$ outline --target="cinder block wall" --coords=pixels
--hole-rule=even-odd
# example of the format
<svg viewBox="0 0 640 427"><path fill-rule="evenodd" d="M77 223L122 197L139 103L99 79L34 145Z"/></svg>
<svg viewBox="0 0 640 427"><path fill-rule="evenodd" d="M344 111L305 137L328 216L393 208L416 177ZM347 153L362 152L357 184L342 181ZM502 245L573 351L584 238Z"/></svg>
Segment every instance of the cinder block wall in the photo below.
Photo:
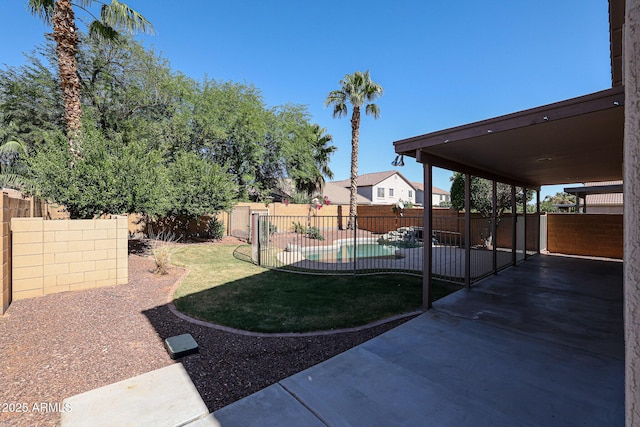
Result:
<svg viewBox="0 0 640 427"><path fill-rule="evenodd" d="M623 259L623 215L593 214L547 214L547 248L549 252L574 255L593 256Z"/></svg>
<svg viewBox="0 0 640 427"><path fill-rule="evenodd" d="M42 202L32 200L23 198L14 191L9 192L3 192L0 198L0 215L2 250L2 272L0 280L0 287L1 291L0 300L0 314L4 314L12 300L11 273L11 247L10 224L11 218L18 217L28 217L42 213Z"/></svg>
<svg viewBox="0 0 640 427"><path fill-rule="evenodd" d="M12 292L14 300L46 295L58 292L84 289L128 283L128 224L126 216L119 216L111 219L81 220L55 220L45 221L41 218L15 218L11 219L12 243Z"/></svg>

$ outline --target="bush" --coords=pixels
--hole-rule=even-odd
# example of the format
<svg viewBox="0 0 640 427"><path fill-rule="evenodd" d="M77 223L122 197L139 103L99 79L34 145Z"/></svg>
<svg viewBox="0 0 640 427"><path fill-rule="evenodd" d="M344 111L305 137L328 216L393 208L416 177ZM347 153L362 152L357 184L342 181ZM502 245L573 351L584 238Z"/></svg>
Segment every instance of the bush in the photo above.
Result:
<svg viewBox="0 0 640 427"><path fill-rule="evenodd" d="M307 236L311 239L316 239L322 241L324 240L324 236L321 234L320 230L316 227L310 227L306 229Z"/></svg>
<svg viewBox="0 0 640 427"><path fill-rule="evenodd" d="M269 234L270 236L277 232L278 230L276 225L270 222L269 223Z"/></svg>
<svg viewBox="0 0 640 427"><path fill-rule="evenodd" d="M152 232L150 233L151 243L151 251L152 257L156 266L155 273L164 275L168 273L168 268L171 262L171 259L177 248L174 244L178 240L173 233L160 233L154 236Z"/></svg>
<svg viewBox="0 0 640 427"><path fill-rule="evenodd" d="M79 145L80 155L77 159L69 151L67 138L60 133L46 135L44 142L35 155L27 158L37 195L66 207L72 219L79 218L91 218L103 214L141 213L151 215L163 214L171 205L166 196L168 189L168 180L161 152L150 148L140 141L125 142L109 139L95 130L86 128L83 132Z"/></svg>
<svg viewBox="0 0 640 427"><path fill-rule="evenodd" d="M302 223L298 222L293 222L293 232L296 233L302 234L306 233L306 228Z"/></svg>
<svg viewBox="0 0 640 427"><path fill-rule="evenodd" d="M220 240L224 237L225 233L225 228L223 222L216 217L209 218L207 225L207 234L209 238L216 240Z"/></svg>

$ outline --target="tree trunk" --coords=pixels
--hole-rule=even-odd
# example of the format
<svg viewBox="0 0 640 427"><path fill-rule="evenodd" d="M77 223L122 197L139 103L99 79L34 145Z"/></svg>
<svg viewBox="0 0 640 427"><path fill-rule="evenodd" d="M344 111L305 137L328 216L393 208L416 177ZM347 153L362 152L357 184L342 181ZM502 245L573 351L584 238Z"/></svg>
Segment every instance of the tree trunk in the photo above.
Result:
<svg viewBox="0 0 640 427"><path fill-rule="evenodd" d="M77 69L76 53L79 41L71 0L57 0L54 7L53 24L53 37L56 43L56 52L58 60L59 74L59 82L63 98L65 114L64 118L67 129L67 136L69 140L69 147L72 153L77 154L76 141L79 135L81 126L81 97L80 93L81 87Z"/></svg>
<svg viewBox="0 0 640 427"><path fill-rule="evenodd" d="M638 0L627 0L624 41L625 111L624 150L624 226L625 233L624 244L624 305L626 369L625 374L626 426L640 426L640 74L640 5Z"/></svg>
<svg viewBox="0 0 640 427"><path fill-rule="evenodd" d="M356 228L357 205L357 189L358 167L358 149L359 137L360 115L360 106L354 106L351 120L352 134L351 170L350 195L350 201L349 218L347 226L347 229L352 230Z"/></svg>

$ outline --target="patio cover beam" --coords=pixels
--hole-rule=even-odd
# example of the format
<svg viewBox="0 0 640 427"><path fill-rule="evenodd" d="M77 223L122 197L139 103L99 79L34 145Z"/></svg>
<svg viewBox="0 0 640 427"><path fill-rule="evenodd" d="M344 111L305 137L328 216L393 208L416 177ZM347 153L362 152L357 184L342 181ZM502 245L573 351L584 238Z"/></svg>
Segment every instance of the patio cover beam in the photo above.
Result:
<svg viewBox="0 0 640 427"><path fill-rule="evenodd" d="M503 183L520 187L528 186L530 188L540 188L531 182L523 182L513 177L505 175L495 174L489 171L481 169L437 156L421 151L420 154L416 154L416 159L429 159L430 164L433 166L458 172L469 175Z"/></svg>
<svg viewBox="0 0 640 427"><path fill-rule="evenodd" d="M612 185L586 186L574 187L566 187L562 190L566 193L572 194L580 197L584 197L585 195L600 194L623 193L623 184L614 184Z"/></svg>

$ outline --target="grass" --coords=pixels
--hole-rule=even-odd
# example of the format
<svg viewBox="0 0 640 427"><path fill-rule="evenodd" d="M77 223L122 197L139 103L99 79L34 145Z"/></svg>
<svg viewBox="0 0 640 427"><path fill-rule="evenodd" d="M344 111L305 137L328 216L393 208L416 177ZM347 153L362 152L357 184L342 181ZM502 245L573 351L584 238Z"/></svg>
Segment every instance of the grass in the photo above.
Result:
<svg viewBox="0 0 640 427"><path fill-rule="evenodd" d="M296 274L265 269L234 257L235 245L195 245L182 248L174 254L174 263L189 268L190 272L174 294L174 302L179 311L196 318L231 327L258 332L303 332L336 329L357 326L418 309L421 305L422 279L418 277L398 274L325 276ZM434 289L434 298L438 299L459 288L436 282Z"/></svg>

